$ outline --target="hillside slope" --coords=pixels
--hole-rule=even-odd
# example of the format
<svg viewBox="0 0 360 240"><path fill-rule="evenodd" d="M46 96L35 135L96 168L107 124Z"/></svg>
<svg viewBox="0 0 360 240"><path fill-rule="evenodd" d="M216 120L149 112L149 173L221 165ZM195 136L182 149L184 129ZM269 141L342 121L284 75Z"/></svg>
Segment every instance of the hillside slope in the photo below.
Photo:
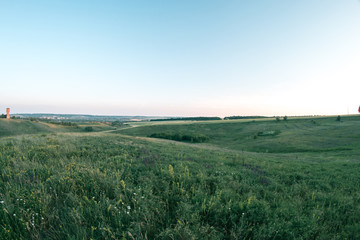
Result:
<svg viewBox="0 0 360 240"><path fill-rule="evenodd" d="M57 125L53 124L19 119L0 119L0 137L13 136L27 134L49 133L56 132L65 132L80 131L80 129L76 127L68 126Z"/></svg>
<svg viewBox="0 0 360 240"><path fill-rule="evenodd" d="M296 152L323 152L344 150L345 151L354 150L358 149L360 141L360 116L352 116L350 117L342 117L342 121L336 121L336 117L293 119L277 121L273 120L241 121L234 120L230 121L219 121L211 123L187 123L174 125L165 122L161 125L141 126L117 131L118 133L135 136L147 137L157 135L174 135L178 134L194 136L198 135L208 137L206 144L210 144L229 149L259 152L287 153Z"/></svg>
<svg viewBox="0 0 360 240"><path fill-rule="evenodd" d="M26 134L31 134L47 132L51 132L51 128L41 123L34 122L26 120L21 120L15 119L17 120L11 119L1 119L0 122L0 137L7 136Z"/></svg>

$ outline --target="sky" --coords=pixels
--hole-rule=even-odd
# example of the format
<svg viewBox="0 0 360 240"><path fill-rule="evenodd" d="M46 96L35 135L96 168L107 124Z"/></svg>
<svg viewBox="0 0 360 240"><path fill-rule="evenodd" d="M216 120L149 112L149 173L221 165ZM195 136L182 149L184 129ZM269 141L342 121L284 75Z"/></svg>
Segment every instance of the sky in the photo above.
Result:
<svg viewBox="0 0 360 240"><path fill-rule="evenodd" d="M108 0L104 1L84 0L35 0L31 1L23 0L10 1L0 0L0 112L10 106L12 113L57 113L111 115L176 116L213 116L258 115L275 116L356 114L360 103L360 0L251 0L140 0L134 1Z"/></svg>

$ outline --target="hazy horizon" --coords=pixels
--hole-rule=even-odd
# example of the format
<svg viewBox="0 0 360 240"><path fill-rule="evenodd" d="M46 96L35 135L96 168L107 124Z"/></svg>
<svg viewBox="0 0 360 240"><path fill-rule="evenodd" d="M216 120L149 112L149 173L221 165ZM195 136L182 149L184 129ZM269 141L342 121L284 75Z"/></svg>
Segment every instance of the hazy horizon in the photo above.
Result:
<svg viewBox="0 0 360 240"><path fill-rule="evenodd" d="M0 3L0 111L5 113L5 108L10 107L12 113L43 113L133 116L231 116L238 115L287 116L356 114L360 103L358 91L360 87L360 2L356 0L287 1L283 0L269 1L218 1L212 0L188 1L133 1L129 2L49 1L41 0L21 1L4 1Z"/></svg>

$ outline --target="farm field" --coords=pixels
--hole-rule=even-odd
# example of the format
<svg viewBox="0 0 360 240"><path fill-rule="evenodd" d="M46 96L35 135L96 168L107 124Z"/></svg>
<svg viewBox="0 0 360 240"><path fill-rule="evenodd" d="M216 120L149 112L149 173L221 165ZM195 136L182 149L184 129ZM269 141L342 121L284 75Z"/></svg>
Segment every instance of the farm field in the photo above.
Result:
<svg viewBox="0 0 360 240"><path fill-rule="evenodd" d="M302 118L277 121L273 119L259 120L229 120L225 121L161 123L136 123L118 131L107 125L89 123L75 127L58 125L52 127L43 123L24 120L0 120L0 239L360 239L360 116L342 116L340 122L334 117ZM153 134L160 134L167 139L148 137ZM169 140L179 136L188 136L180 141ZM83 128L92 126L93 131L87 133ZM194 139L204 139L198 143Z"/></svg>

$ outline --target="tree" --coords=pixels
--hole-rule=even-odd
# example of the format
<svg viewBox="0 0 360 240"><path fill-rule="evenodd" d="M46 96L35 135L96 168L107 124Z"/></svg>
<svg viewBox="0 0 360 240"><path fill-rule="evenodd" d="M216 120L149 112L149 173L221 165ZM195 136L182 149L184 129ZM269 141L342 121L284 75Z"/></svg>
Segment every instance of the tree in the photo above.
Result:
<svg viewBox="0 0 360 240"><path fill-rule="evenodd" d="M360 114L360 105L358 111Z"/></svg>
<svg viewBox="0 0 360 240"><path fill-rule="evenodd" d="M90 126L86 127L85 126L85 131L88 132L92 132L93 130L94 129Z"/></svg>
<svg viewBox="0 0 360 240"><path fill-rule="evenodd" d="M284 116L283 119L285 121L287 121L288 117L286 116Z"/></svg>
<svg viewBox="0 0 360 240"><path fill-rule="evenodd" d="M341 116L339 116L341 115L337 116L336 121L341 121Z"/></svg>

